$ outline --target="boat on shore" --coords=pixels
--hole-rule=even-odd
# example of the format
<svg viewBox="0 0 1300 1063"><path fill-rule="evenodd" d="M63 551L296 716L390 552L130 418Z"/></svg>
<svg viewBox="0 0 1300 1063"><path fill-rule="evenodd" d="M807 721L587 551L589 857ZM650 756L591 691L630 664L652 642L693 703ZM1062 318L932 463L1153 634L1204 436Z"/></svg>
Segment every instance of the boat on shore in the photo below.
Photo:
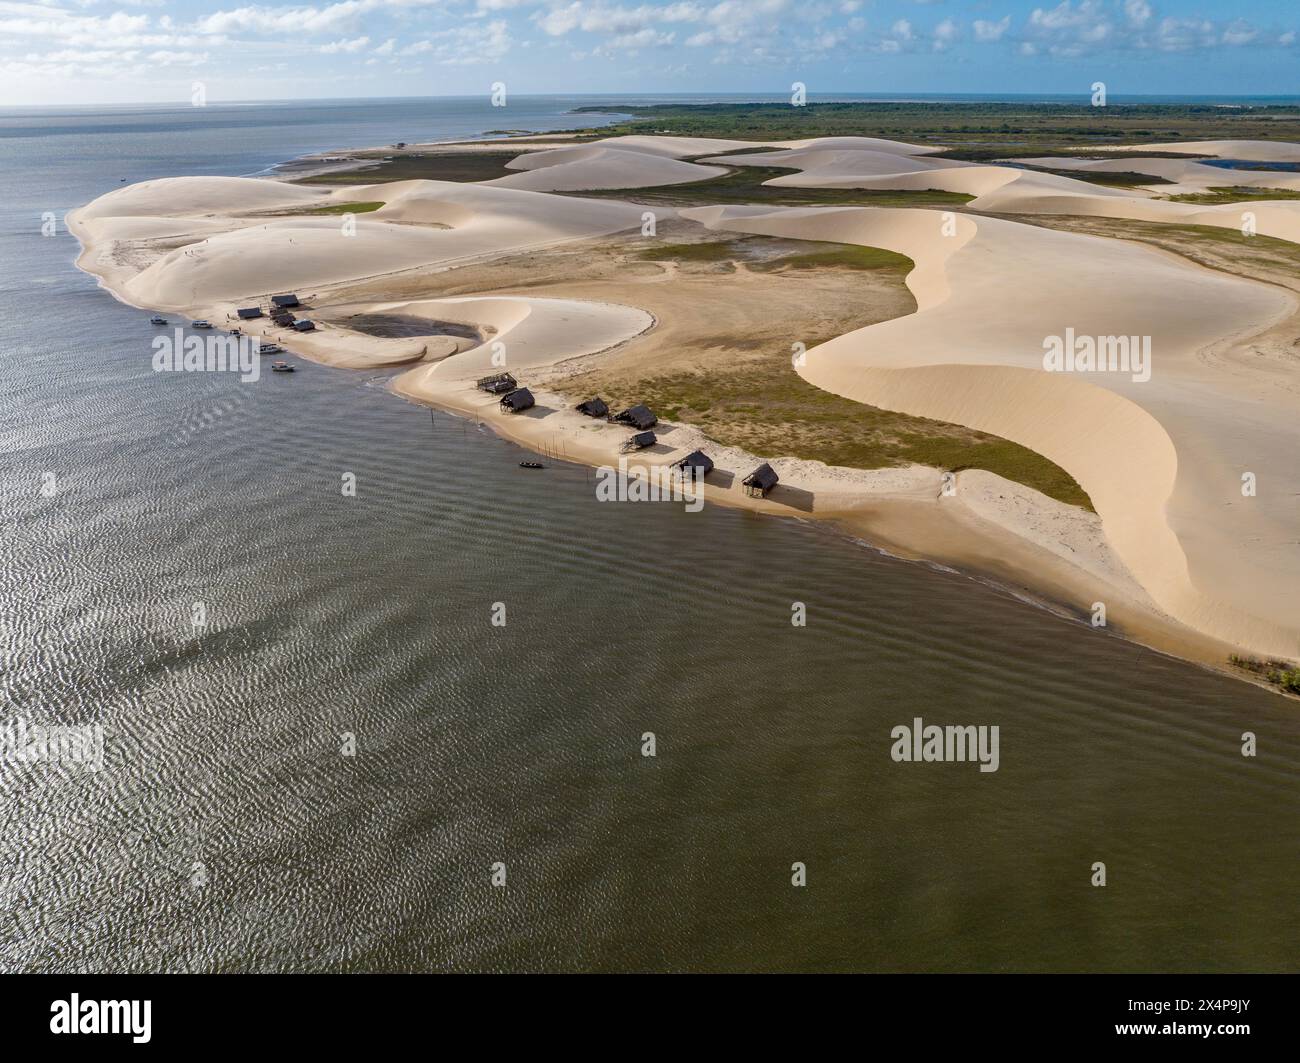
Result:
<svg viewBox="0 0 1300 1063"><path fill-rule="evenodd" d="M159 315L155 315L150 318L150 324L156 326L166 326L168 323L167 319Z"/></svg>
<svg viewBox="0 0 1300 1063"><path fill-rule="evenodd" d="M259 344L259 353L264 355L277 354L282 353L284 349L278 343L272 342Z"/></svg>
<svg viewBox="0 0 1300 1063"><path fill-rule="evenodd" d="M289 373L293 372L295 368L292 364L282 361L277 361L272 363L271 368L272 372Z"/></svg>
<svg viewBox="0 0 1300 1063"><path fill-rule="evenodd" d="M522 461L518 464L521 468L534 469L542 469L546 467L542 463L534 461Z"/></svg>
<svg viewBox="0 0 1300 1063"><path fill-rule="evenodd" d="M200 319L191 322L191 328L205 330L213 328L213 325L207 320Z"/></svg>

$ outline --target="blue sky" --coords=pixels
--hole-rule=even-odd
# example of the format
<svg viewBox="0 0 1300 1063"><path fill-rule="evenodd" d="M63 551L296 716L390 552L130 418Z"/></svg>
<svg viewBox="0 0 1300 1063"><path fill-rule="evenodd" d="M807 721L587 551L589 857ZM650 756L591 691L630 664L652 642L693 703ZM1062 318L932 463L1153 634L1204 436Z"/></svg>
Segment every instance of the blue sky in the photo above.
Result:
<svg viewBox="0 0 1300 1063"><path fill-rule="evenodd" d="M209 101L284 98L476 94L500 80L514 93L713 92L788 92L792 81L803 81L811 92L1086 92L1093 81L1105 81L1110 94L1300 94L1300 6L1292 0L1084 0L711 0L343 0L280 4L227 0L0 0L0 104L155 102L189 103L193 82L204 83Z"/></svg>

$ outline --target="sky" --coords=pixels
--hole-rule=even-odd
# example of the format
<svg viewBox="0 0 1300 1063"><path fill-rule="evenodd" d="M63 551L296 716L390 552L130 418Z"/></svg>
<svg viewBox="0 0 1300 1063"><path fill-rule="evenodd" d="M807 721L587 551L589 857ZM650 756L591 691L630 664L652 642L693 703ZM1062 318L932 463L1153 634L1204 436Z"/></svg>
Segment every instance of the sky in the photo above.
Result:
<svg viewBox="0 0 1300 1063"><path fill-rule="evenodd" d="M497 81L514 93L788 93L796 80L813 96L826 93L1087 93L1100 80L1111 96L1159 94L1300 95L1300 5L1294 0L1050 0L650 0L346 0L280 4L225 0L0 0L0 106L145 102L188 104L200 82L207 101L488 94Z"/></svg>

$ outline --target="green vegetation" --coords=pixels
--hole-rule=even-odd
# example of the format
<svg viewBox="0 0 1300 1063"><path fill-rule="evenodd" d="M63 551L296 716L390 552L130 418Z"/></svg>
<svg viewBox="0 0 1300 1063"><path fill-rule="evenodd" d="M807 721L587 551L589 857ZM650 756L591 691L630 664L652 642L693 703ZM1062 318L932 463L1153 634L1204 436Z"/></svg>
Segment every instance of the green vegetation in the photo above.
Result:
<svg viewBox="0 0 1300 1063"><path fill-rule="evenodd" d="M522 154L518 148L506 151L437 152L389 156L361 153L351 157L369 161L365 169L350 169L300 178L293 183L307 185L364 185L396 181L423 179L462 182L478 182L506 176L514 171L506 169L506 163Z"/></svg>
<svg viewBox="0 0 1300 1063"><path fill-rule="evenodd" d="M333 204L326 206L313 206L274 212L281 214L304 215L334 215L367 213L377 210L385 205L383 201L365 201L363 202L349 202Z"/></svg>
<svg viewBox="0 0 1300 1063"><path fill-rule="evenodd" d="M810 252L780 255L768 258L754 258L749 248L755 243L751 237L716 241L659 245L640 251L637 257L651 261L698 262L718 262L743 260L750 269L771 271L781 269L842 268L865 270L895 269L906 275L913 267L913 261L906 256L882 249L852 244L825 244Z"/></svg>
<svg viewBox="0 0 1300 1063"><path fill-rule="evenodd" d="M670 185L567 193L574 196L615 198L639 202L662 202L675 205L742 204L793 206L879 206L910 207L963 206L974 197L965 194L936 190L909 190L785 187L765 185L766 180L800 172L789 168L741 166L726 174L698 181Z"/></svg>
<svg viewBox="0 0 1300 1063"><path fill-rule="evenodd" d="M724 241L669 244L664 244L641 251L637 257L652 261L666 261L709 262L728 261L737 257L736 242L729 240Z"/></svg>
<svg viewBox="0 0 1300 1063"><path fill-rule="evenodd" d="M620 406L643 400L666 419L697 425L718 443L742 447L762 457L792 456L850 468L872 469L918 463L953 471L978 467L1031 487L1065 503L1092 509L1088 496L1068 473L1042 456L1013 442L959 426L878 409L819 389L799 377L784 354L751 360L725 369L660 375L619 387L605 387L605 396ZM579 389L587 383L575 378Z"/></svg>
<svg viewBox="0 0 1300 1063"><path fill-rule="evenodd" d="M1110 187L1134 187L1172 183L1161 177L1137 172L1127 171L1078 170L1062 168L1052 168L1040 166L1030 166L1022 164L1021 168Z"/></svg>
<svg viewBox="0 0 1300 1063"><path fill-rule="evenodd" d="M997 145L1002 157L1028 148L1041 155L1041 147L1099 144L1136 144L1189 139L1300 140L1300 106L1223 107L1204 105L1112 104L1096 109L1083 99L1077 104L1012 103L868 102L812 103L796 108L787 103L679 104L633 107L613 103L577 109L581 112L628 113L632 119L607 127L581 131L592 135L659 134L770 141L854 135L918 142L934 142L978 148Z"/></svg>
<svg viewBox="0 0 1300 1063"><path fill-rule="evenodd" d="M792 255L768 261L750 264L751 269L784 269L843 268L865 270L891 269L900 271L904 275L912 270L914 262L906 256L880 248L849 244L828 244L824 250Z"/></svg>
<svg viewBox="0 0 1300 1063"><path fill-rule="evenodd" d="M1300 191L1293 191L1243 186L1212 186L1204 192L1175 195L1167 198L1172 202L1212 205L1249 201L1272 200L1300 200Z"/></svg>
<svg viewBox="0 0 1300 1063"><path fill-rule="evenodd" d="M1294 694L1300 694L1300 668L1295 668L1286 662L1276 660L1264 661L1254 658L1231 655L1228 661L1233 665L1278 686L1283 691Z"/></svg>

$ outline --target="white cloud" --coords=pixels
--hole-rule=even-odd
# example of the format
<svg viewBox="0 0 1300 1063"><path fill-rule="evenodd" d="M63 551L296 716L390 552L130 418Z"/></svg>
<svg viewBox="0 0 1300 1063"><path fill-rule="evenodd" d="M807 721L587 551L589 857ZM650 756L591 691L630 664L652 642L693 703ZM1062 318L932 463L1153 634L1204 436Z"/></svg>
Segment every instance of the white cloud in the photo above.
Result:
<svg viewBox="0 0 1300 1063"><path fill-rule="evenodd" d="M975 20L973 24L974 37L977 41L988 42L1001 40L1011 25L1011 16L1009 15L996 22L984 20Z"/></svg>
<svg viewBox="0 0 1300 1063"><path fill-rule="evenodd" d="M354 54L360 52L369 44L370 39L367 35L349 40L345 39L322 45L318 50L323 54Z"/></svg>

